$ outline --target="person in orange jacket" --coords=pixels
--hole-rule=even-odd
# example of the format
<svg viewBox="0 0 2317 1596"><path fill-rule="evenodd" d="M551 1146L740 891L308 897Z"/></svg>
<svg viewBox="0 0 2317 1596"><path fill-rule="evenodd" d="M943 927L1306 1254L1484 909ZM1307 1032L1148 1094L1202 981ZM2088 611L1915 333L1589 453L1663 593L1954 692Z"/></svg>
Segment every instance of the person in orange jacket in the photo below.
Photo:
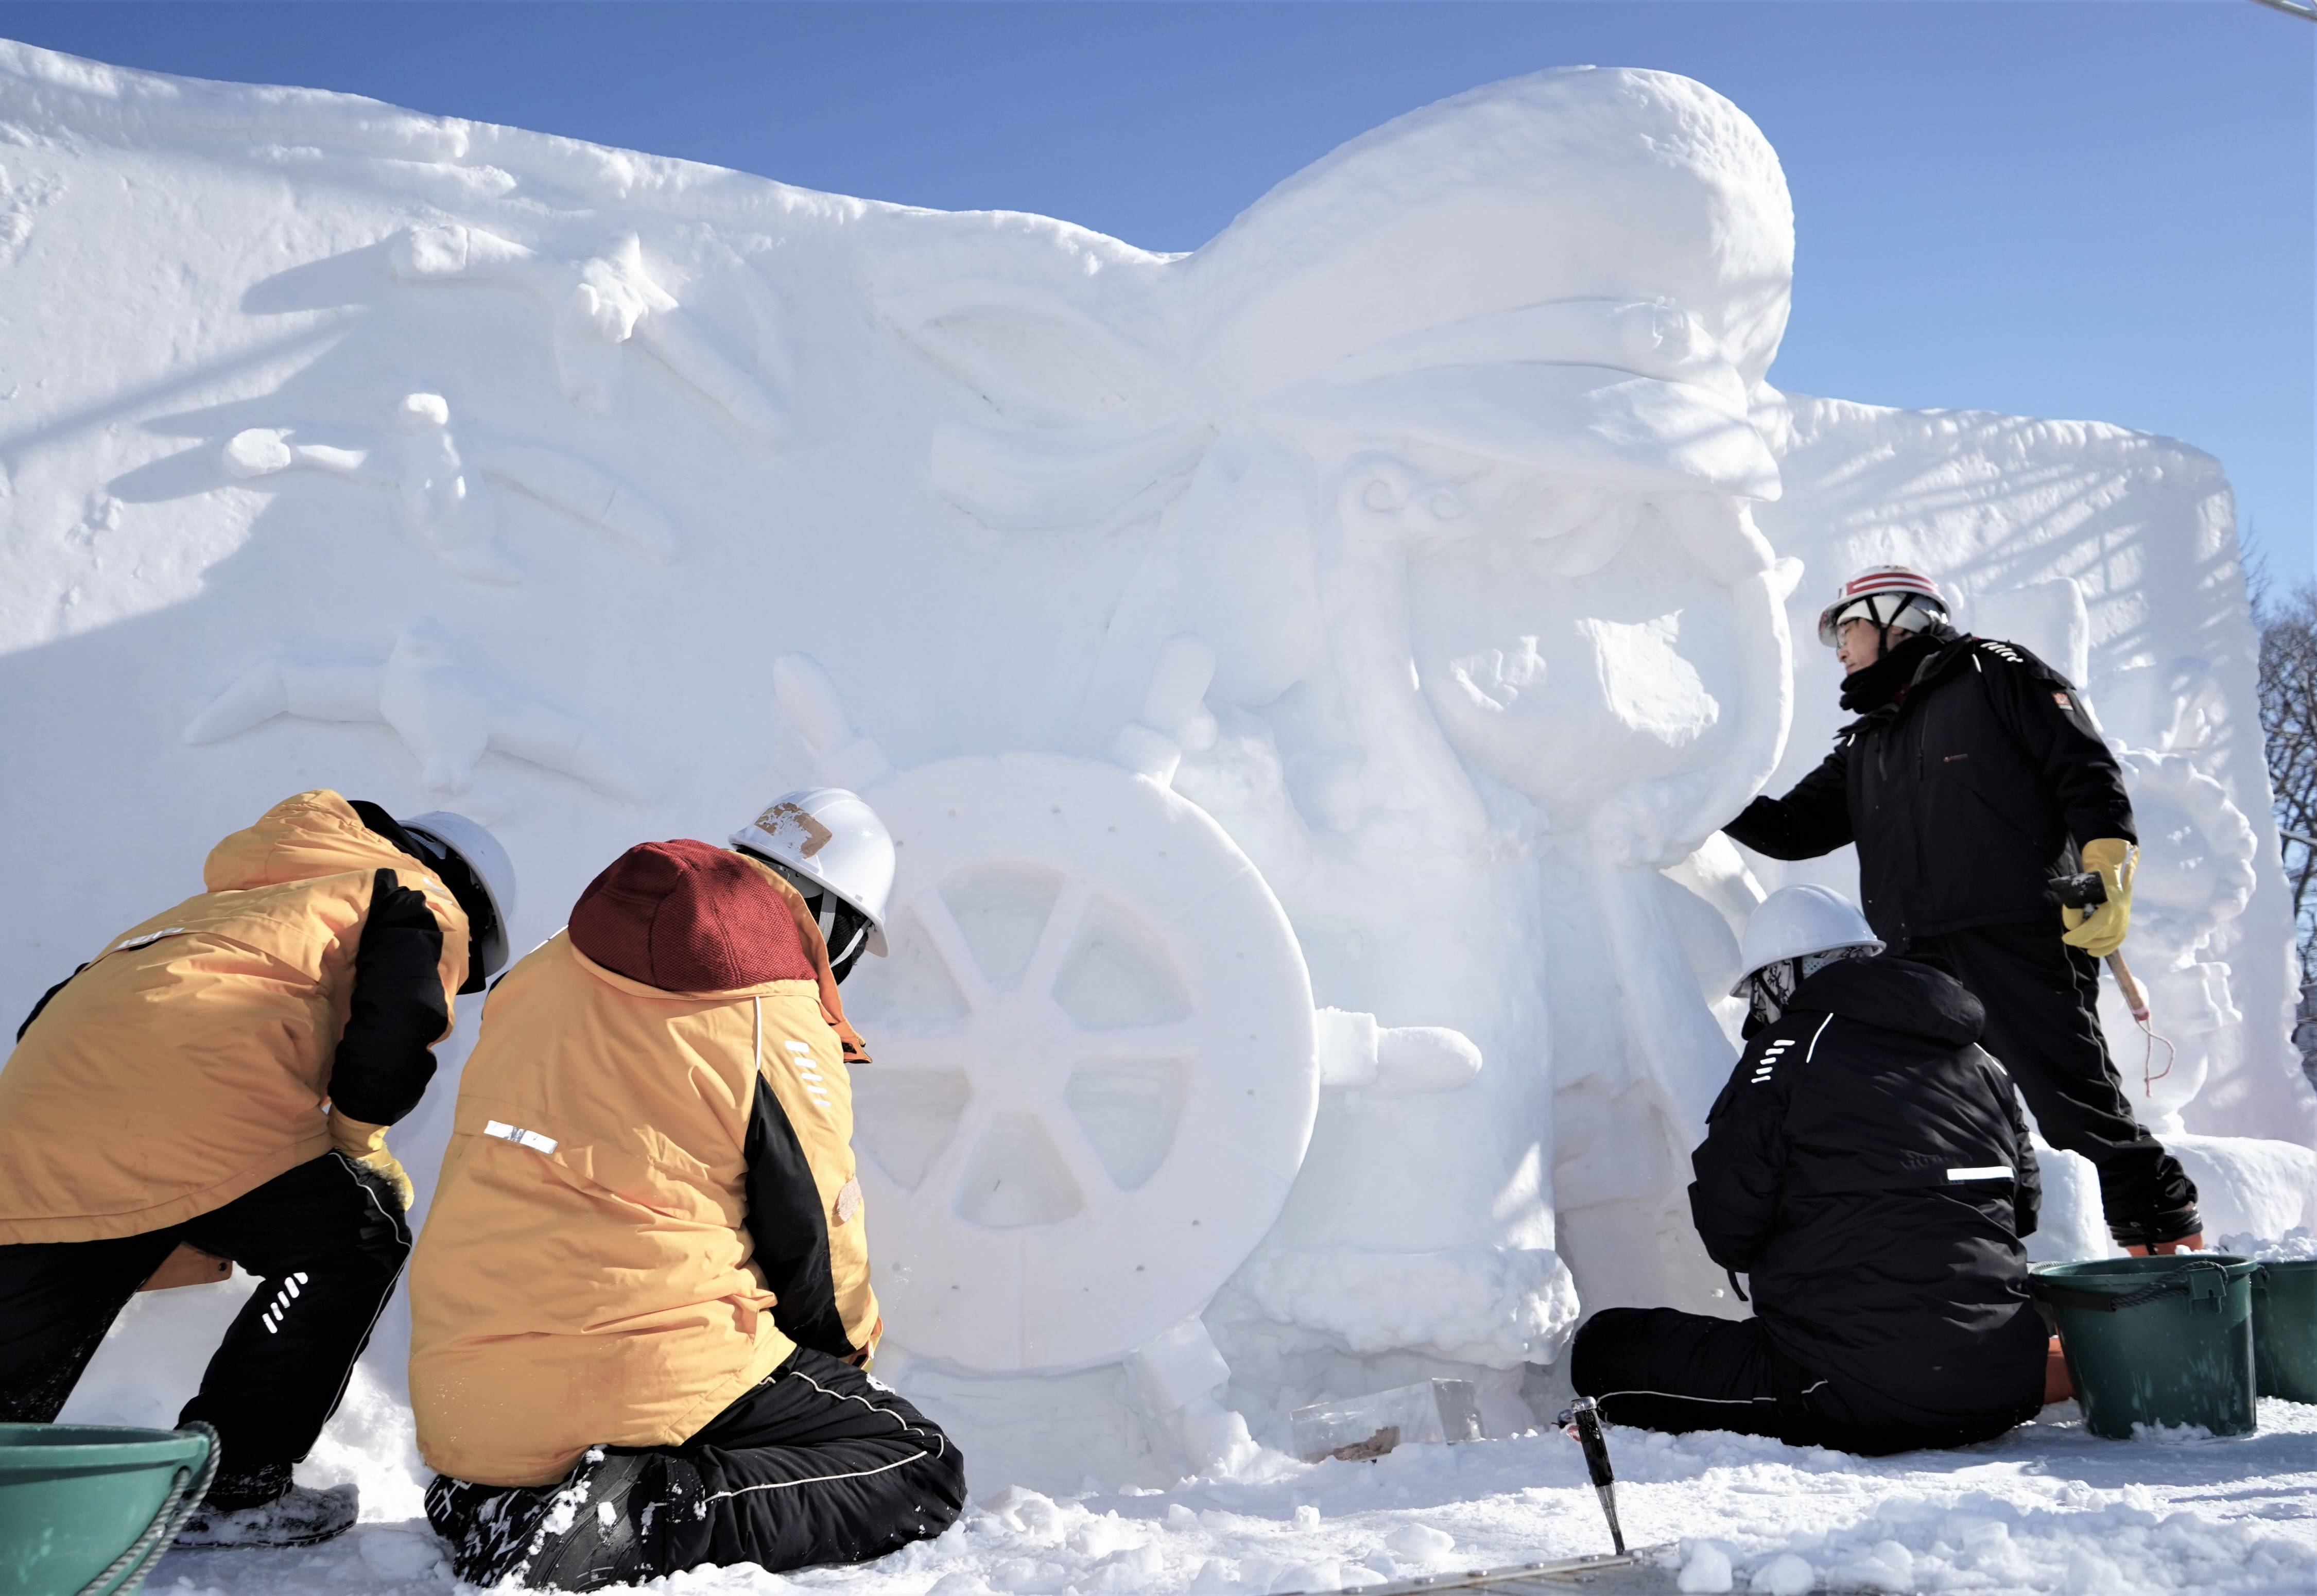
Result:
<svg viewBox="0 0 2317 1596"><path fill-rule="evenodd" d="M408 1251L409 1180L386 1146L386 1129L418 1103L435 1067L431 1048L450 1030L454 994L477 992L505 960L514 877L504 851L481 825L452 813L395 819L380 807L318 789L284 799L208 855L203 892L121 933L36 1004L0 1077L0 1421L51 1422L130 1296L183 1259L230 1260L260 1278L179 1418L214 1426L220 1444L220 1472L179 1545L291 1546L327 1539L354 1521L356 1487L294 1487L291 1476L336 1404Z"/></svg>
<svg viewBox="0 0 2317 1596"><path fill-rule="evenodd" d="M822 900L843 891L795 863L775 869L775 836L743 854L687 839L634 846L590 883L562 931L517 964L495 988L461 1083L452 1142L413 1268L410 1386L422 1455L438 1472L425 1505L462 1581L582 1592L713 1564L755 1563L771 1570L866 1560L944 1530L963 1507L962 1459L943 1431L865 1371L881 1333L853 1153L849 1064L867 1057L844 1015L819 919L836 908L808 901L788 872L806 873ZM834 792L806 796L857 807L855 849L882 843L890 884L890 841L857 798ZM871 917L882 910L883 885L859 894ZM819 854L834 836L796 826Z"/></svg>

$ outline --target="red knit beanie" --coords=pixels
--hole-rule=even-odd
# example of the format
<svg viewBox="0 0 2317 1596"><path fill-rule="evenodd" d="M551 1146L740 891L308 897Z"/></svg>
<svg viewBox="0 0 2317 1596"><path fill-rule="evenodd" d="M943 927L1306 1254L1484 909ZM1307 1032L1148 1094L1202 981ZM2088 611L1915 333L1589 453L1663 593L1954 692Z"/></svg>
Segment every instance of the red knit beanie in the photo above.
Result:
<svg viewBox="0 0 2317 1596"><path fill-rule="evenodd" d="M816 974L785 902L775 887L738 856L700 841L681 839L640 844L628 850L588 886L571 912L568 932L574 945L595 963L638 982L669 992L721 992L777 979L813 979Z"/></svg>

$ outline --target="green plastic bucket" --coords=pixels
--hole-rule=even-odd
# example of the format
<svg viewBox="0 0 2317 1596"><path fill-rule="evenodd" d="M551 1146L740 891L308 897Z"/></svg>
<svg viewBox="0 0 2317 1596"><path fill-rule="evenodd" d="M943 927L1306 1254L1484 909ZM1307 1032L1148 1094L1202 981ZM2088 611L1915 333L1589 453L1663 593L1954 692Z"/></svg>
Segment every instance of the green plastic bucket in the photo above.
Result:
<svg viewBox="0 0 2317 1596"><path fill-rule="evenodd" d="M2257 1387L2259 1395L2317 1404L2317 1261L2291 1261L2263 1263L2252 1289Z"/></svg>
<svg viewBox="0 0 2317 1596"><path fill-rule="evenodd" d="M2031 1276L2032 1290L2055 1309L2062 1350L2090 1433L2112 1439L2131 1439L2134 1424L2200 1425L2217 1436L2248 1435L2258 1428L2251 1306L2251 1279L2262 1266L2234 1256L2192 1254L2112 1259L2040 1267Z"/></svg>
<svg viewBox="0 0 2317 1596"><path fill-rule="evenodd" d="M210 1485L218 1460L215 1432L204 1424L175 1431L113 1427L0 1423L0 1589L14 1596L125 1596L137 1589Z"/></svg>

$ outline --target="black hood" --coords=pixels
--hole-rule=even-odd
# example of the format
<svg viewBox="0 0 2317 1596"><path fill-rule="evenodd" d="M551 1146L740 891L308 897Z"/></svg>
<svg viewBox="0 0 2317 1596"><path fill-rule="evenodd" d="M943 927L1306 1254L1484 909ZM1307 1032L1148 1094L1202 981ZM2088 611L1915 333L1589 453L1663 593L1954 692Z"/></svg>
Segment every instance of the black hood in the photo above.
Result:
<svg viewBox="0 0 2317 1596"><path fill-rule="evenodd" d="M1950 976L1927 964L1887 955L1865 959L1845 959L1827 967L1802 982L1785 1007L1787 1012L1830 1012L1862 1024L1928 1038L1946 1046L1960 1048L1978 1041L1986 1019L1982 1003Z"/></svg>

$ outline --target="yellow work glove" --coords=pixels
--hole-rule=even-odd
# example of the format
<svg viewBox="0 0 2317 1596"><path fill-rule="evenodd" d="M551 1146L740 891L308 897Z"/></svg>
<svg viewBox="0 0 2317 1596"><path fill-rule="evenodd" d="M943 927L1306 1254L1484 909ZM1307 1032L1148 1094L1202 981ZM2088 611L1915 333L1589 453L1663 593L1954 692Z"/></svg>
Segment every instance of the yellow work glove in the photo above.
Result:
<svg viewBox="0 0 2317 1596"><path fill-rule="evenodd" d="M413 1205L416 1192L405 1169L386 1146L386 1127L350 1119L333 1107L327 1117L329 1132L335 1149L357 1165L379 1176L393 1190L406 1213Z"/></svg>
<svg viewBox="0 0 2317 1596"><path fill-rule="evenodd" d="M2136 867L2136 847L2118 838L2102 838L2084 843L2080 851L2085 869L2098 872L2107 884L2107 901L2089 911L2062 906L2063 941L2103 959L2119 950L2129 926L2131 887Z"/></svg>

